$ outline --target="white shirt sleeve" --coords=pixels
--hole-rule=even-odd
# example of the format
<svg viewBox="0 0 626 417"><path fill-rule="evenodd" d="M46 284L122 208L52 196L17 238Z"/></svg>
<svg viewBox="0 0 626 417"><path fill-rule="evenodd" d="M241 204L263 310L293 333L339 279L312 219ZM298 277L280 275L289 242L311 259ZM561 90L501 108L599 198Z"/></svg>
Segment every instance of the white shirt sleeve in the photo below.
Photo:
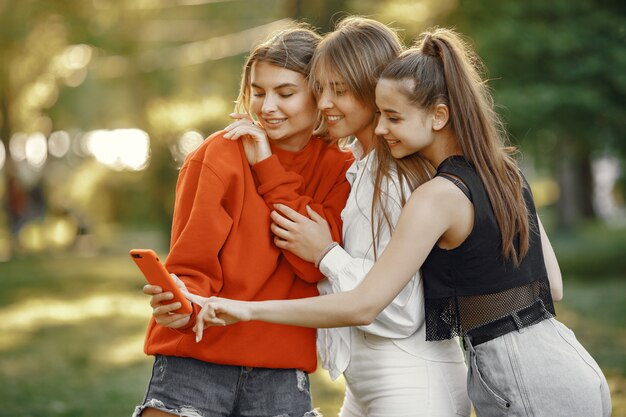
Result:
<svg viewBox="0 0 626 417"><path fill-rule="evenodd" d="M358 328L369 333L388 338L403 338L412 335L424 321L423 293L422 282L418 272L392 302L378 315L373 323L367 326L359 326ZM356 258L351 256L340 246L336 246L323 258L320 264L320 270L328 279L325 290L337 293L354 289L365 277L374 263L372 259Z"/></svg>

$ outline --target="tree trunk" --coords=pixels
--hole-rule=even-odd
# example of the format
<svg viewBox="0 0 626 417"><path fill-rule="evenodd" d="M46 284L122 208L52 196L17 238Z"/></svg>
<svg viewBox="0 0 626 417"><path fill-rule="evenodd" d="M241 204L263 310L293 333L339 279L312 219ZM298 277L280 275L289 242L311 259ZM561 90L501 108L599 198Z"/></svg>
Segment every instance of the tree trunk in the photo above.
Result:
<svg viewBox="0 0 626 417"><path fill-rule="evenodd" d="M2 180L5 182L5 192L2 201L2 206L6 215L6 225L0 225L0 227L5 227L9 232L10 248L13 253L17 246L16 234L18 227L18 216L19 208L24 202L21 196L25 195L15 174L15 169L10 152L9 145L12 134L10 123L10 116L8 104L8 98L5 96L0 96L0 139L5 147L6 155L4 168L0 172L4 173Z"/></svg>
<svg viewBox="0 0 626 417"><path fill-rule="evenodd" d="M582 221L596 217L593 207L593 181L591 167L591 162L588 150L580 146L566 145L561 147L562 150L561 159L557 161L557 174L560 190L560 197L557 204L557 223L560 228L565 229L571 228Z"/></svg>

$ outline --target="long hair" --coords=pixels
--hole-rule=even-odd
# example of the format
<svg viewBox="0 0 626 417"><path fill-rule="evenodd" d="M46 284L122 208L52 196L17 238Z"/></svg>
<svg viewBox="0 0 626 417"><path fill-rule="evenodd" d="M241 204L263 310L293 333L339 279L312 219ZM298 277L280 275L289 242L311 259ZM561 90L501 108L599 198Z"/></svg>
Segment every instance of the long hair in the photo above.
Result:
<svg viewBox="0 0 626 417"><path fill-rule="evenodd" d="M402 43L394 31L380 22L360 16L350 16L338 22L334 31L326 35L320 43L313 58L310 80L313 90L317 91L320 84L320 74L325 78L332 74L341 77L347 88L354 97L374 114L376 110L375 97L376 84L382 71L403 49ZM382 146L383 138L376 138L374 144L376 151L376 173L374 181L374 194L370 210L372 222L371 232L375 259L377 255L377 245L381 227L385 224L393 231L393 225L385 189L390 185L393 172L397 172L401 199L400 203L404 205L409 196L404 194L406 188L413 190L431 178L432 167L417 154L398 161L393 158L388 147Z"/></svg>
<svg viewBox="0 0 626 417"><path fill-rule="evenodd" d="M251 75L253 64L257 62L264 62L302 74L308 82L312 67L311 62L316 48L321 40L321 36L304 23L293 23L292 25L274 34L270 38L254 47L250 53L243 67L239 94L235 106L235 112L250 114L251 86ZM315 135L326 136L321 115L318 111L317 121L315 127Z"/></svg>
<svg viewBox="0 0 626 417"><path fill-rule="evenodd" d="M507 136L502 123L494 108L493 98L481 74L484 68L482 62L467 43L454 30L440 28L423 33L414 47L406 51L387 67L380 78L411 81L412 89L405 92L410 102L423 109L430 109L439 104L448 105L450 117L449 125L458 142L464 156L475 168L483 182L500 230L503 258L512 260L515 265L519 264L527 252L529 243L529 226L528 213L522 190L524 184L519 168L511 155L517 150L507 145ZM519 239L519 250L515 248L516 234Z"/></svg>

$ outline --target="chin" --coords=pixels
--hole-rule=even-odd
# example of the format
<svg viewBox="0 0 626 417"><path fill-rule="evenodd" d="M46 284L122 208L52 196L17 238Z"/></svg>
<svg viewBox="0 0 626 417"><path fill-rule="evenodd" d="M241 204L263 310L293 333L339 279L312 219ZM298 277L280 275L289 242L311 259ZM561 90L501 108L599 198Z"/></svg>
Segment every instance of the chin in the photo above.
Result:
<svg viewBox="0 0 626 417"><path fill-rule="evenodd" d="M352 133L350 132L345 131L345 129L333 129L329 127L328 130L329 135L334 139L339 139L347 137L352 135Z"/></svg>
<svg viewBox="0 0 626 417"><path fill-rule="evenodd" d="M410 154L406 151L400 150L391 149L390 152L393 158L396 159L401 159Z"/></svg>
<svg viewBox="0 0 626 417"><path fill-rule="evenodd" d="M269 140L274 141L279 141L283 139L289 135L281 131L271 132L266 130L266 133Z"/></svg>

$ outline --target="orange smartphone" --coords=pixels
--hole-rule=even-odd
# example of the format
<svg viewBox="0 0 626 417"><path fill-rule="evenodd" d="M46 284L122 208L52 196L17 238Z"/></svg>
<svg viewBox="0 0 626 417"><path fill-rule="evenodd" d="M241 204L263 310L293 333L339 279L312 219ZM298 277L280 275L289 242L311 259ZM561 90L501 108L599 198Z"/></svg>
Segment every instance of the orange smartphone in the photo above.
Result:
<svg viewBox="0 0 626 417"><path fill-rule="evenodd" d="M131 249L130 255L145 277L150 284L158 286L162 288L164 292L173 292L174 298L163 304L169 304L175 302L181 302L181 308L174 310L175 313L184 314L192 314L192 307L189 301L185 297L159 259L156 253L150 249Z"/></svg>

